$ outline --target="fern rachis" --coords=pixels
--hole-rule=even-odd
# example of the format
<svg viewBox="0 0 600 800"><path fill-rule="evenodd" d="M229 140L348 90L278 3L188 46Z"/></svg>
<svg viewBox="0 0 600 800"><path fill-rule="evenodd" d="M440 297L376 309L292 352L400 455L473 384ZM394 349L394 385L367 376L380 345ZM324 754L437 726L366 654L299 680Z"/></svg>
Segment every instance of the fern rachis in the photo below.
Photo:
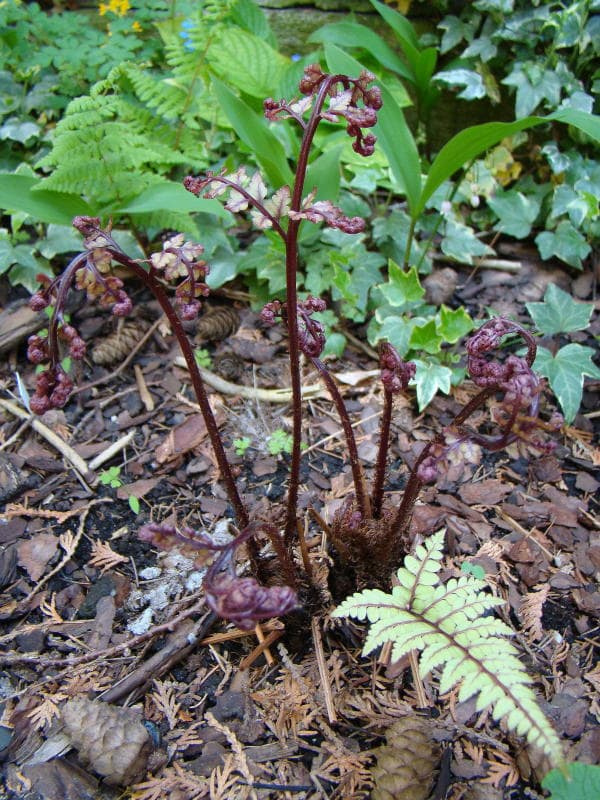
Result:
<svg viewBox="0 0 600 800"><path fill-rule="evenodd" d="M388 594L380 590L365 590L346 599L332 614L336 617L350 616L371 623L362 653L368 654L387 641L392 643L392 657L395 661L411 650L420 650L419 672L424 675L436 668L441 668L439 691L443 694L462 681L458 698L462 702L477 694L476 710L480 711L489 706L494 719L504 719L508 727L544 751L554 763L562 762L562 751L559 739L537 704L534 692L529 685L532 681L519 660L517 649L504 638L514 632L497 618L482 615L505 602L485 592L481 581L469 575L439 583L444 537L442 530L416 549L416 556L408 556L397 574L399 584Z"/></svg>

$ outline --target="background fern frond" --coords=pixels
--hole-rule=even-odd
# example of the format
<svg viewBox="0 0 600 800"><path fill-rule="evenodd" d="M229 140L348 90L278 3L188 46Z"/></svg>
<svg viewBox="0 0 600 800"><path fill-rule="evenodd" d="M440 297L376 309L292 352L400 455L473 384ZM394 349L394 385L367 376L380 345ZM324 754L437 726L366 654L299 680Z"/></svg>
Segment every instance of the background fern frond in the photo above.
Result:
<svg viewBox="0 0 600 800"><path fill-rule="evenodd" d="M540 709L530 685L532 681L520 661L516 647L504 638L514 632L494 616L482 616L504 601L487 593L485 584L469 575L441 584L439 578L443 554L444 532L440 530L417 548L414 556L407 556L404 566L397 573L398 584L390 594L377 590L365 590L346 599L332 614L336 617L351 616L371 623L363 651L366 655L387 641L392 643L392 659L397 659L412 650L420 651L419 671L424 675L436 668L441 668L439 691L445 693L460 683L459 698L461 702L477 695L476 708L478 712L489 706L495 720L503 719L509 728L543 750L555 764L562 763L563 757L559 738Z"/></svg>

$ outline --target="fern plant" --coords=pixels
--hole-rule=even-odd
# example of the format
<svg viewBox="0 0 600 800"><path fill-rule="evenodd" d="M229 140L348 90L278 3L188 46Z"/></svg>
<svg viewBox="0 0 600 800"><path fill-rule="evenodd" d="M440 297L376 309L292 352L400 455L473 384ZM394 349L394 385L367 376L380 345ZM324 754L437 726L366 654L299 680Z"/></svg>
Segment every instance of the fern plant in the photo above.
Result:
<svg viewBox="0 0 600 800"><path fill-rule="evenodd" d="M233 88L255 97L274 92L280 76L290 62L259 36L267 24L259 10L248 0L228 1L198 5L183 22L180 18L164 19L156 24L164 46L166 65L160 72L150 68L150 64L126 61L116 66L84 96L72 100L53 133L52 150L35 166L51 172L39 185L40 189L83 195L97 215L117 218L135 212L136 227L181 230L198 236L198 231L189 214L190 204L177 195L172 203L149 199L156 190L166 190L166 180L178 177L177 167L184 164L196 170L206 169L210 150L218 149L217 157L226 154L230 124L218 101L212 82L213 78L224 80ZM137 202L143 195L144 203Z"/></svg>
<svg viewBox="0 0 600 800"><path fill-rule="evenodd" d="M371 622L363 651L365 655L387 642L392 643L392 659L396 660L412 650L420 650L419 671L422 677L436 668L441 668L439 691L445 693L462 681L458 697L460 703L477 694L476 708L479 712L489 706L494 720L504 719L507 727L541 749L555 765L563 762L560 739L540 709L530 685L532 681L519 660L517 649L503 637L514 633L505 623L486 613L505 601L488 593L480 580L468 575L441 584L439 577L442 562L444 531L439 531L416 549L416 556L408 555L397 573L398 583L389 594L377 589L368 589L348 597L333 613L334 617L352 617Z"/></svg>

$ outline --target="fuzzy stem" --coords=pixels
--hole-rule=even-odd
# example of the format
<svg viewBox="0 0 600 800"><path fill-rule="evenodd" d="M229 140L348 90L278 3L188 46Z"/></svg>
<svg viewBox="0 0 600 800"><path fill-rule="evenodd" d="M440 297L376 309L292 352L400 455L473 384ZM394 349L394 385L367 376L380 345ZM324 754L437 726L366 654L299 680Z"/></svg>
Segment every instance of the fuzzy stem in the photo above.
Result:
<svg viewBox="0 0 600 800"><path fill-rule="evenodd" d="M390 431L393 401L393 393L387 389L384 389L384 403L380 426L379 443L375 474L373 482L372 501L372 514L374 519L379 519L382 507L387 460L390 437Z"/></svg>
<svg viewBox="0 0 600 800"><path fill-rule="evenodd" d="M249 522L248 514L237 490L229 462L226 455L216 421L209 402L207 393L190 342L179 318L163 287L156 278L139 264L122 253L111 248L111 256L122 265L129 267L142 282L152 293L160 305L167 318L176 337L187 366L198 403L207 429L228 497L233 507L238 527L245 528Z"/></svg>
<svg viewBox="0 0 600 800"><path fill-rule="evenodd" d="M289 358L292 398L292 445L284 540L289 550L297 534L297 506L300 477L301 442L302 432L302 407L299 340L298 331L297 289L298 253L298 234L301 220L290 219L284 240L286 252L286 304L289 350ZM320 115L324 101L332 81L331 77L321 85L303 135L296 168L296 174L290 205L291 211L300 212L303 191L311 145L320 120ZM333 76L337 81L340 76Z"/></svg>
<svg viewBox="0 0 600 800"><path fill-rule="evenodd" d="M57 365L60 361L60 357L58 343L58 325L61 320L63 311L65 307L67 296L71 288L75 274L86 262L89 254L85 252L79 254L73 258L66 268L62 276L57 279L58 283L57 293L48 330L48 350L51 362Z"/></svg>
<svg viewBox="0 0 600 800"><path fill-rule="evenodd" d="M334 380L320 358L312 357L311 361L324 381L340 418L348 450L352 471L358 509L363 519L371 518L371 507L361 462L359 457L354 433L345 404Z"/></svg>
<svg viewBox="0 0 600 800"><path fill-rule="evenodd" d="M391 541L398 542L406 535L410 522L414 505L423 486L423 482L418 476L418 468L430 452L433 446L443 441L443 434L438 434L425 446L419 455L410 473L403 497L395 517L390 527L388 537ZM461 425L496 391L496 387L488 387L477 394L457 415L449 427Z"/></svg>

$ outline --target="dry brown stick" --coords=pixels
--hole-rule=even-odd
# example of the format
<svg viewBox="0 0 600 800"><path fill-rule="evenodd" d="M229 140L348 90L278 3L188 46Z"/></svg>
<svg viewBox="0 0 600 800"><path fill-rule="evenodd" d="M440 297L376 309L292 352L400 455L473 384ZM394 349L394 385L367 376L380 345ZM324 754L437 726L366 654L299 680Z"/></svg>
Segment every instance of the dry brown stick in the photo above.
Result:
<svg viewBox="0 0 600 800"><path fill-rule="evenodd" d="M269 652L268 648L283 635L283 630L273 630L251 651L240 663L239 670L247 670L264 651L266 659L266 653Z"/></svg>
<svg viewBox="0 0 600 800"><path fill-rule="evenodd" d="M13 403L5 399L0 398L0 406L13 415L30 423L32 428L64 456L64 457L84 478L90 471L86 463L73 448L69 445L47 426L37 417Z"/></svg>
<svg viewBox="0 0 600 800"><path fill-rule="evenodd" d="M254 632L258 640L259 644L263 644L265 641L265 636L260 623L258 621L255 626ZM265 660L269 666L274 666L275 660L267 645L264 650Z"/></svg>
<svg viewBox="0 0 600 800"><path fill-rule="evenodd" d="M65 666L69 668L93 661L97 659L110 659L145 642L146 641L164 633L170 633L182 622L200 611L205 605L203 590L192 596L203 595L199 600L183 612L166 622L155 626L144 633L137 635L126 641L100 651L91 651L80 656L43 659L39 653L19 653L0 654L0 664L25 663L34 664L44 668L52 666Z"/></svg>
<svg viewBox="0 0 600 800"><path fill-rule="evenodd" d="M311 622L312 633L318 667L328 718L330 724L336 723L338 720L333 700L333 695L328 671L326 663L318 620L314 616Z"/></svg>
<svg viewBox="0 0 600 800"><path fill-rule="evenodd" d="M192 650L198 646L198 639L202 637L216 620L216 614L210 612L199 621L185 620L167 638L165 645L158 652L142 663L117 684L99 695L98 698L106 702L115 702L133 693L129 700L133 702L144 693L148 685L154 680L167 672L177 663L187 656Z"/></svg>
<svg viewBox="0 0 600 800"><path fill-rule="evenodd" d="M211 387L224 394L239 396L248 399L277 403L287 403L291 401L292 397L291 389L266 389L235 384L225 380L219 376L205 369L200 368L202 379ZM303 398L326 396L325 387L320 383L302 386ZM177 366L186 368L185 360L181 357L176 357L173 362Z"/></svg>
<svg viewBox="0 0 600 800"><path fill-rule="evenodd" d="M139 395L147 412L153 411L155 407L154 399L149 391L141 368L139 364L134 364L134 372Z"/></svg>

